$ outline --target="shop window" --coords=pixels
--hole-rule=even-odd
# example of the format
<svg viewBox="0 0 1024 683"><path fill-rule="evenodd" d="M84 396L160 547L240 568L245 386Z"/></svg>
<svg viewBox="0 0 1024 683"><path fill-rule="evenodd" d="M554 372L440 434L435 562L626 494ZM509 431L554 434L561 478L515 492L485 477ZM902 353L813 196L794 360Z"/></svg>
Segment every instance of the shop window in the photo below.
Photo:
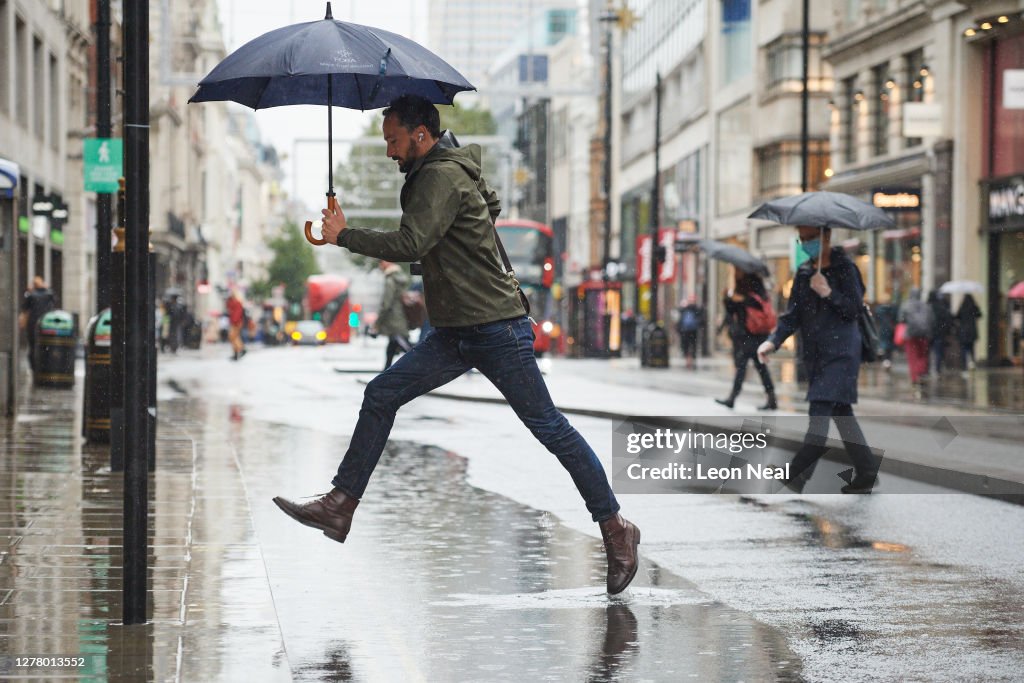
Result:
<svg viewBox="0 0 1024 683"><path fill-rule="evenodd" d="M785 34L765 47L765 71L766 75L765 86L765 95L771 95L786 92L800 92L802 88L802 39L799 33ZM831 89L831 80L825 73L826 69L821 58L821 46L824 41L824 34L816 33L809 36L808 69L808 91L813 92L824 92Z"/></svg>
<svg viewBox="0 0 1024 683"><path fill-rule="evenodd" d="M13 75L11 70L12 66L6 59L0 62L0 115L9 116L10 114L9 108L10 104L9 88ZM10 6L8 0L0 0L0 35L6 40L9 34ZM2 48L6 51L8 49L6 45Z"/></svg>
<svg viewBox="0 0 1024 683"><path fill-rule="evenodd" d="M26 59L27 51L28 30L26 24L20 17L16 16L15 21L15 55L13 67L15 76L14 81L15 91L19 95L15 98L17 122L24 128L28 128L28 97L30 77L28 71L30 62Z"/></svg>
<svg viewBox="0 0 1024 683"><path fill-rule="evenodd" d="M924 49L918 49L904 55L903 62L903 82L902 102L923 102L925 98L925 77L921 72L926 71L924 61ZM915 137L905 137L904 142L906 147L913 147L922 144L922 139Z"/></svg>
<svg viewBox="0 0 1024 683"><path fill-rule="evenodd" d="M1004 102L1009 90L1006 86L1006 79L1013 78L1024 69L1024 33L1008 38L1000 37L988 46L985 60L984 81L984 94L985 112L991 112L991 122L985 138L986 143L987 167L988 177L995 177L1019 174L1024 170L1024 108L1019 108L1016 103Z"/></svg>
<svg viewBox="0 0 1024 683"><path fill-rule="evenodd" d="M756 151L758 172L757 183L758 199L762 200L799 193L802 189L802 172L801 147L799 141L788 141L760 148ZM808 147L808 190L816 190L825 178L825 171L829 164L829 145L827 140L810 140Z"/></svg>
<svg viewBox="0 0 1024 683"><path fill-rule="evenodd" d="M44 54L43 41L35 35L32 40L32 64L34 84L34 109L33 113L34 123L33 133L40 140L44 139L45 130L44 126L47 114L45 103L46 90L44 89L46 64Z"/></svg>
<svg viewBox="0 0 1024 683"><path fill-rule="evenodd" d="M752 68L752 37L750 15L750 0L722 0L722 83L727 85L749 74Z"/></svg>
<svg viewBox="0 0 1024 683"><path fill-rule="evenodd" d="M890 102L889 88L885 85L890 81L888 74L888 64L882 64L872 68L872 135L873 151L876 156L888 154L889 148Z"/></svg>
<svg viewBox="0 0 1024 683"><path fill-rule="evenodd" d="M718 154L716 180L717 214L723 215L744 209L750 205L752 197L752 165L753 151L751 125L751 107L748 99L719 114L718 129Z"/></svg>
<svg viewBox="0 0 1024 683"><path fill-rule="evenodd" d="M851 164L857 162L857 125L861 94L857 89L857 80L855 76L843 80L843 94L845 109L842 116L841 129L841 143L844 162Z"/></svg>
<svg viewBox="0 0 1024 683"><path fill-rule="evenodd" d="M64 109L60 94L60 86L61 82L57 58L51 53L49 56L49 70L50 84L49 102L47 107L49 120L49 129L50 145L55 151L59 150L61 138L59 131L60 117L58 113Z"/></svg>
<svg viewBox="0 0 1024 683"><path fill-rule="evenodd" d="M845 0L844 4L845 6L845 18L847 22L856 22L861 18L862 10L862 0Z"/></svg>

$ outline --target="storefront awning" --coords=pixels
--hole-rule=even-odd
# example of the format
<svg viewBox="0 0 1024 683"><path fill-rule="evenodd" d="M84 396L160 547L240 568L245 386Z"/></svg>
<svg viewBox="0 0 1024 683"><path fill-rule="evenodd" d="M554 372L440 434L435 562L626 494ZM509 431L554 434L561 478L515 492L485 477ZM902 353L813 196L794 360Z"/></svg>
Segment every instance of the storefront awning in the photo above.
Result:
<svg viewBox="0 0 1024 683"><path fill-rule="evenodd" d="M18 164L8 160L0 158L0 197L8 198L12 198L20 176L20 170Z"/></svg>

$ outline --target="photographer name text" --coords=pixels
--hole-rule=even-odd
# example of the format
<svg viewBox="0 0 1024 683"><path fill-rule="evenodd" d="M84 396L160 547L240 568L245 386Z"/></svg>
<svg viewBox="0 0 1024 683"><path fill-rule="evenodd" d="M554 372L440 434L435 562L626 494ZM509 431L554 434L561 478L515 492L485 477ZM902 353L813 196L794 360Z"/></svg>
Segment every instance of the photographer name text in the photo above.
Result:
<svg viewBox="0 0 1024 683"><path fill-rule="evenodd" d="M757 464L748 464L744 467L709 467L698 463L692 465L675 463L657 467L648 467L634 462L626 470L627 476L633 480L779 480L789 480L790 463L779 466Z"/></svg>

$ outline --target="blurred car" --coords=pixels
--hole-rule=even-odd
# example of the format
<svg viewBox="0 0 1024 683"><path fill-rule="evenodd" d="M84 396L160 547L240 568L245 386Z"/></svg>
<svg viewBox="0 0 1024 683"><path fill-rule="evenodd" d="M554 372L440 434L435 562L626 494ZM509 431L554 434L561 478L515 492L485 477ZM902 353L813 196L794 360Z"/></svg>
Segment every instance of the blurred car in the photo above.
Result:
<svg viewBox="0 0 1024 683"><path fill-rule="evenodd" d="M326 343L327 337L327 333L321 321L315 320L303 320L296 323L290 334L291 343L294 345L322 345Z"/></svg>

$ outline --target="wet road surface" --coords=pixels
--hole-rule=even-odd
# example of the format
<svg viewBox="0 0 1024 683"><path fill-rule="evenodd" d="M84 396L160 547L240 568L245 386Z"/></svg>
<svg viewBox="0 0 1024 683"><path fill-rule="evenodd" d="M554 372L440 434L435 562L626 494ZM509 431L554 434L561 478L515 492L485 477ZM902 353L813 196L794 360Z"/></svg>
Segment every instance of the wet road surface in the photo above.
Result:
<svg viewBox="0 0 1024 683"><path fill-rule="evenodd" d="M150 624L121 627L120 475L110 475L103 452L78 445L77 401L56 390L30 392L21 419L4 425L0 474L5 502L0 519L0 654L89 654L84 670L58 672L85 680L250 681L325 680L1016 680L1024 664L1022 629L1024 530L1020 507L965 495L803 496L623 495L624 512L644 529L642 571L626 596L610 600L603 590L604 556L596 532L563 472L504 408L423 398L406 408L344 546L285 517L270 501L273 495L296 497L322 492L345 447L361 388L350 379L325 381L314 356L253 353L245 366L184 360L168 369L188 395L161 400L159 466L151 481ZM606 420L572 419L602 455L611 429Z"/></svg>

